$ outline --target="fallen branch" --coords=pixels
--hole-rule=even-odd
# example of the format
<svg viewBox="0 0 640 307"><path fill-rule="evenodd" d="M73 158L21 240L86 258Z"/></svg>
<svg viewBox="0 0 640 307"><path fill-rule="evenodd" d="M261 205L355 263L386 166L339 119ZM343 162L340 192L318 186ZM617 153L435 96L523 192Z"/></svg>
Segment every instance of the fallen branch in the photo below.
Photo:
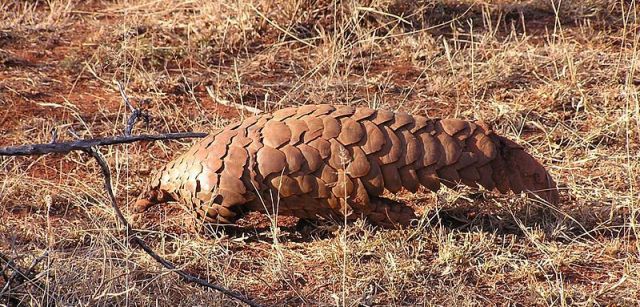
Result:
<svg viewBox="0 0 640 307"><path fill-rule="evenodd" d="M41 155L56 153L66 154L72 151L82 151L92 156L100 166L104 179L104 186L118 221L124 225L127 235L131 237L131 241L164 267L172 271L188 282L218 291L223 294L251 306L261 306L252 300L219 285L213 284L176 267L173 263L161 257L138 236L139 232L133 228L121 212L112 188L111 177L111 172L108 164L97 149L98 146L132 143L139 141L150 141L205 137L207 133L174 133L150 135L145 134L133 136L129 135L139 117L148 118L143 112L132 107L120 84L119 89L127 107L133 110L126 127L124 136L109 137L56 143L54 138L54 142L47 144L33 144L0 148L0 156L18 156Z"/></svg>
<svg viewBox="0 0 640 307"><path fill-rule="evenodd" d="M122 144L131 143L141 141L147 141L170 140L189 138L202 138L208 135L205 133L187 133L173 133L149 135L145 134L129 136L119 136L80 140L67 142L34 144L6 147L0 147L0 156L18 156L43 155L53 153L60 153L65 154L74 151L88 151L93 147L100 146Z"/></svg>
<svg viewBox="0 0 640 307"><path fill-rule="evenodd" d="M111 202L112 207L116 213L118 220L125 225L127 233L132 234L132 241L145 251L150 256L166 268L173 271L188 282L196 283L202 286L216 290L228 296L243 302L250 306L261 306L251 300L221 286L210 283L203 279L192 275L182 270L176 268L174 264L166 260L153 251L141 238L137 236L138 232L131 227L119 208L114 194L112 189L110 168L102 156L94 147L86 151L86 152L95 158L101 168L105 181L104 185Z"/></svg>

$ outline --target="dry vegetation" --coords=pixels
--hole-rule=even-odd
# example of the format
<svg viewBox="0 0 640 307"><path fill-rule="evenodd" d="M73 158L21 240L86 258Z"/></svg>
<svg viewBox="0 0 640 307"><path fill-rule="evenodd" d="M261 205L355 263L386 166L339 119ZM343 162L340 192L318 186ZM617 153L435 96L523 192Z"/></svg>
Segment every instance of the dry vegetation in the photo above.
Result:
<svg viewBox="0 0 640 307"><path fill-rule="evenodd" d="M423 208L425 218L415 227L403 230L378 230L361 221L350 225L328 224L298 229L288 219L281 219L279 228L269 227L262 215L245 217L243 229L221 229L206 233L191 233L187 216L174 204L155 209L142 223L146 238L163 256L212 281L239 290L266 305L482 305L487 304L560 305L640 305L640 244L637 240L640 209L640 79L639 26L635 1L612 0L448 1L281 1L105 0L0 0L0 146L49 141L53 127L67 140L69 127L84 137L119 134L127 115L113 81L123 82L136 103L146 99L154 120L138 132L209 131L246 115L227 105L242 104L270 111L289 105L320 103L370 105L434 116L485 120L543 160L564 190L558 208L542 208L523 197L478 193L468 190L398 195L401 200ZM43 254L46 259L37 267L39 283L1 291L0 304L70 305L234 305L233 301L178 280L139 250L130 246L117 224L104 193L98 168L93 160L80 154L31 158L0 158L0 250L24 268ZM151 172L192 143L184 141L102 148L114 171L114 183L120 204L132 204Z"/></svg>

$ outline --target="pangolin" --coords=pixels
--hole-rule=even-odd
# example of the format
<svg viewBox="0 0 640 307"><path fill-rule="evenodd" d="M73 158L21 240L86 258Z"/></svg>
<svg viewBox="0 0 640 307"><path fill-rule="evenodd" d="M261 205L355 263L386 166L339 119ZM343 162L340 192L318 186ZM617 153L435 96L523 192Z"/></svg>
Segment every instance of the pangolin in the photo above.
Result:
<svg viewBox="0 0 640 307"><path fill-rule="evenodd" d="M203 139L157 172L137 201L134 210L140 213L153 204L179 199L207 223L231 223L245 211L276 212L305 219L328 218L352 219L363 216L376 225L407 224L416 217L411 207L381 197L385 190L394 193L404 189L415 193L421 185L435 192L442 185L455 187L461 184L473 187L480 185L489 190L521 192L553 204L558 202L558 191L555 183L544 167L517 144L495 133L482 121L467 121L456 119L432 119L403 112L394 112L363 107L337 106L322 104L285 108L270 114L258 115L229 125Z"/></svg>

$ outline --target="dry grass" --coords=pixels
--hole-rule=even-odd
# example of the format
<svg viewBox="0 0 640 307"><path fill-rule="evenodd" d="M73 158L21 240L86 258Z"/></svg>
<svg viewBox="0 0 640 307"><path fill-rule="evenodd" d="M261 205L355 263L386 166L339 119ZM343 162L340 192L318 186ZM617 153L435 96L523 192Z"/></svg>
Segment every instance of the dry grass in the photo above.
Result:
<svg viewBox="0 0 640 307"><path fill-rule="evenodd" d="M126 113L112 80L124 82L131 97L151 99L150 108L156 119L143 131L207 131L248 115L220 103L239 104L269 111L283 106L325 102L401 109L431 116L485 119L502 133L525 145L532 154L545 162L563 187L563 202L556 208L539 208L534 202L515 196L480 195L471 191L405 194L397 197L424 208L424 218L417 227L404 230L377 230L362 222L298 231L290 227L247 228L240 232L227 229L206 234L190 232L184 214L170 205L149 215L146 238L161 254L185 268L231 288L240 289L264 304L289 305L469 305L492 304L555 305L640 305L640 245L637 240L640 191L639 23L636 1L543 1L294 1L208 1L174 0L85 1L69 0L28 1L6 0L0 2L0 144L5 145L48 141L51 128L73 128L83 136L116 134L123 126ZM0 304L44 305L54 303L78 305L229 305L234 303L176 279L139 250L131 248L118 228L103 191L97 165L84 155L0 159L0 249L25 267L47 251L47 258L38 268L44 289L29 284L0 295ZM114 169L115 188L122 205L134 201L150 172L189 146L190 142L115 147L102 149Z"/></svg>

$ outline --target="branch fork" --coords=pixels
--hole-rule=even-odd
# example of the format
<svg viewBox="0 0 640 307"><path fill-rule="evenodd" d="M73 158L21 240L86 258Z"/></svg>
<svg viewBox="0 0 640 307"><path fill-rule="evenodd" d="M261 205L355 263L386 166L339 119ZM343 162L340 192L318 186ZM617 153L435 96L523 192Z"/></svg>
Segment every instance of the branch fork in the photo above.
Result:
<svg viewBox="0 0 640 307"><path fill-rule="evenodd" d="M123 214L118 205L112 187L110 167L98 149L99 146L115 145L145 141L171 140L189 138L204 138L207 133L196 133L188 132L157 134L147 134L131 135L135 125L141 117L147 124L151 118L147 112L133 107L121 84L117 83L118 89L126 106L131 112L122 136L107 137L91 139L87 139L65 142L58 142L58 134L56 130L52 130L52 139L50 143L42 144L32 144L0 148L0 156L38 156L52 153L67 154L73 151L82 151L93 157L100 167L104 180L104 187L109 198L118 222L124 225L124 229L132 242L164 267L172 271L187 282L197 284L203 287L215 290L229 297L251 306L261 306L251 299L219 285L211 283L176 267L174 264L160 256L140 238L139 231L133 228ZM13 268L15 274L31 276L31 267L28 274L16 269L10 260L0 253L1 258L7 266Z"/></svg>

